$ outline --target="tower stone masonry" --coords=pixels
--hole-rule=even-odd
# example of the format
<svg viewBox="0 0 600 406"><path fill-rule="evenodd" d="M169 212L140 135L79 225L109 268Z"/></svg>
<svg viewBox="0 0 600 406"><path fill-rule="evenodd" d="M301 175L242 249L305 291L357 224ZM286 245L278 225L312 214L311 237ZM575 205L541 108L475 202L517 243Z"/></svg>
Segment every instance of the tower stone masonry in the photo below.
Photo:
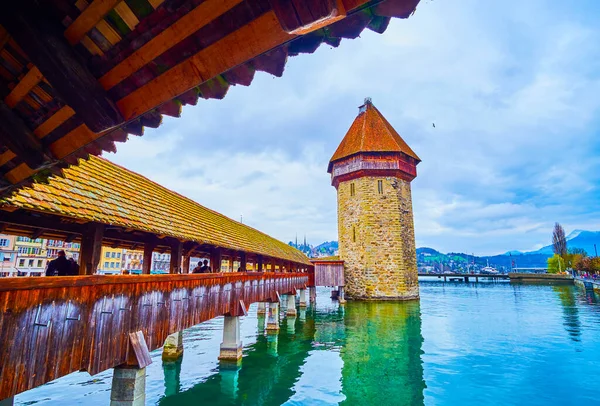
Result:
<svg viewBox="0 0 600 406"><path fill-rule="evenodd" d="M416 167L420 159L368 99L360 106L358 115L330 161L328 170L332 178L332 185L337 188L339 249L340 257L345 263L346 296L351 299L374 300L402 300L417 299L419 295L415 240L410 182L416 177Z"/></svg>

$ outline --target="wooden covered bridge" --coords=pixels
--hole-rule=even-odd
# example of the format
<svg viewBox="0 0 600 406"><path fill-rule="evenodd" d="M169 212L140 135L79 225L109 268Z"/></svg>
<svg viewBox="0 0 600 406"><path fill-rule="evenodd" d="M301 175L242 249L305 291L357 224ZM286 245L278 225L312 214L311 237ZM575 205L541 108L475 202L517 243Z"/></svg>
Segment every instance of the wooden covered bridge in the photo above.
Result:
<svg viewBox="0 0 600 406"><path fill-rule="evenodd" d="M306 256L294 248L265 234L208 209L143 177L101 158L91 157L64 171L63 176L51 178L47 184L38 184L21 189L0 202L0 228L6 233L81 242L81 276L53 277L3 278L0 282L0 398L6 398L75 371L84 370L94 374L113 367L128 365L121 373L141 370L149 361L148 351L162 347L167 337L175 332L173 348L176 357L181 354L181 330L218 316L226 315L227 332L221 357L237 359L242 355L239 337L239 319L253 302L274 302L270 307L272 330L277 330L279 295L292 294L309 286L311 264ZM144 275L92 276L97 268L102 245L144 249ZM190 267L184 264L192 256L209 258L213 268L218 269L223 261L228 261L230 273L185 274ZM156 250L171 252L171 275L149 275L152 252ZM233 260L251 272L233 272Z"/></svg>
<svg viewBox="0 0 600 406"><path fill-rule="evenodd" d="M140 403L138 382L148 361L148 351L162 346L166 336L216 316L226 315L222 358L240 357L239 319L251 302L270 302L268 329L278 331L278 296L313 285L312 264L298 251L258 231L213 212L142 177L94 156L115 149L115 143L160 125L164 115L179 117L183 105L196 105L199 99L223 99L231 85L250 85L257 70L281 76L288 57L313 52L323 43L337 48L342 38L356 38L366 28L382 34L392 17L406 18L413 13L419 0L19 0L0 5L0 198L0 226L1 232L81 242L81 276L45 278L6 279L0 280L0 401L74 371L85 370L93 374L115 366L113 400ZM144 273L148 274L152 251L171 252L171 275L94 276L102 245L144 249ZM206 256L214 264L236 261L253 272L200 275L179 274L191 256ZM180 352L180 334L168 344Z"/></svg>

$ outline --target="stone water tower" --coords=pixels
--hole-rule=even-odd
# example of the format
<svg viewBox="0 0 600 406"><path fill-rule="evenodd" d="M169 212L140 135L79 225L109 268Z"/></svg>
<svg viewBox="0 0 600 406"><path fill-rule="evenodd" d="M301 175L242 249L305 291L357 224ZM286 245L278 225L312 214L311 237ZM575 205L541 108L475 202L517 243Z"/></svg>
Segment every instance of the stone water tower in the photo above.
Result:
<svg viewBox="0 0 600 406"><path fill-rule="evenodd" d="M400 300L417 299L419 295L415 240L410 182L416 177L416 166L421 161L418 157L371 102L369 97L359 109L359 113L331 159L328 168L333 186L337 189L338 213L339 253L345 264L344 269L346 284L345 288L347 297L353 299L380 300Z"/></svg>

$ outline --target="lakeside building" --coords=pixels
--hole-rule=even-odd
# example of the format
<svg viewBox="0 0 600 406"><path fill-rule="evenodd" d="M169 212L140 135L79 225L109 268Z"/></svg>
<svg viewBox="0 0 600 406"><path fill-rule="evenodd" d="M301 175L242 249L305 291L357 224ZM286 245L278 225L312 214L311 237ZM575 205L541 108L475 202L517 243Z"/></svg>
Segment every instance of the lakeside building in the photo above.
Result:
<svg viewBox="0 0 600 406"><path fill-rule="evenodd" d="M57 257L60 250L64 250L67 257L78 261L79 257L80 243L68 242L59 240L45 239L38 238L34 239L24 236L16 236L0 234L0 276L44 276L48 262Z"/></svg>
<svg viewBox="0 0 600 406"><path fill-rule="evenodd" d="M45 245L44 240L40 238L32 239L28 237L18 236L15 241L16 259L16 263L15 268L17 272L16 276L40 276L44 275L45 268L47 264L47 251Z"/></svg>
<svg viewBox="0 0 600 406"><path fill-rule="evenodd" d="M143 264L143 251L139 250L123 250L123 269L131 273L141 273Z"/></svg>
<svg viewBox="0 0 600 406"><path fill-rule="evenodd" d="M0 234L0 277L9 276L16 272L16 268L15 268L17 253L15 246L16 237L15 236Z"/></svg>
<svg viewBox="0 0 600 406"><path fill-rule="evenodd" d="M98 268L97 273L104 274L120 274L124 268L124 261L123 257L124 249L118 248L102 247L101 255L101 259Z"/></svg>

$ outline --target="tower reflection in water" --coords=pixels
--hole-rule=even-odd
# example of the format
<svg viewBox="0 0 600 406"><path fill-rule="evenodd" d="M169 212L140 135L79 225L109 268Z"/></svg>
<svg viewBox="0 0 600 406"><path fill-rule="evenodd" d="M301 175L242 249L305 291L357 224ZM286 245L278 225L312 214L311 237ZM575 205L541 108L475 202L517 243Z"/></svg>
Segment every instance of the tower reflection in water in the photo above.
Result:
<svg viewBox="0 0 600 406"><path fill-rule="evenodd" d="M281 331L276 336L260 332L255 343L246 347L241 365L232 368L222 364L209 376L187 390L179 391L179 367L165 367L165 392L160 405L194 405L198 404L225 405L274 405L311 403L311 399L335 387L342 388L318 404L342 403L350 405L373 404L415 405L423 403L423 370L420 356L422 340L419 302L350 302L340 307L326 303L317 309L311 306L297 317L281 321ZM332 364L338 373L325 379L336 381L334 385L324 381L322 376L310 376L315 369L332 368L331 359L338 360ZM188 352L183 357L195 357ZM257 320L260 329L262 322Z"/></svg>
<svg viewBox="0 0 600 406"><path fill-rule="evenodd" d="M421 329L420 305L418 301L406 302L348 302L344 316L345 332L345 340L341 354L343 362L342 379L343 393L347 399L341 404L348 405L389 405L422 405L424 401L423 391L425 386L421 356L423 339Z"/></svg>

